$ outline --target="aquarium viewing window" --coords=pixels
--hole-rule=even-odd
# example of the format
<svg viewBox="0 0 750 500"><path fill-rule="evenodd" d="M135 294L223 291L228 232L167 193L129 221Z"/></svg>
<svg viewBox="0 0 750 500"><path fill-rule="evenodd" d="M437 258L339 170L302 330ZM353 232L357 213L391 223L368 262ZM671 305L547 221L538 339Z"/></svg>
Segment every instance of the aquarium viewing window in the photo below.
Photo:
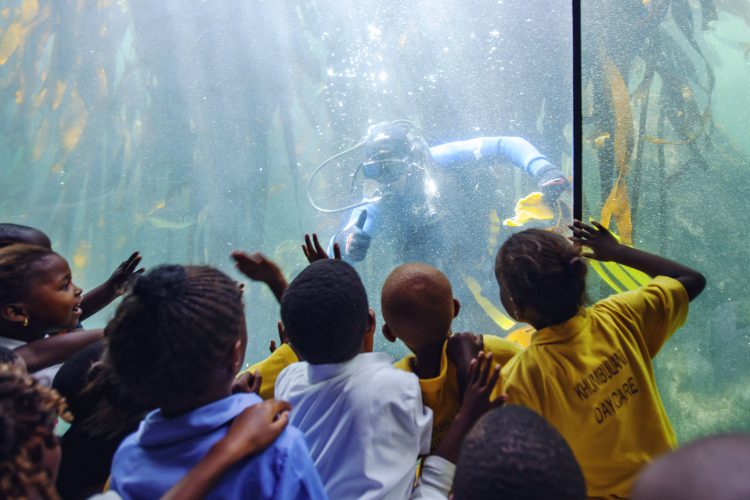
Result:
<svg viewBox="0 0 750 500"><path fill-rule="evenodd" d="M359 259L355 264L368 290L372 309L379 311L382 281L399 262L430 261L445 271L462 306L453 329L499 334L523 341L526 329L510 318L500 303L493 271L496 249L512 232L531 226L566 232L572 217L601 220L628 244L674 258L705 272L710 286L691 307L690 319L655 359L655 369L667 409L681 440L720 430L747 429L750 413L748 356L750 352L750 298L738 269L747 261L742 234L750 172L748 62L750 12L745 1L609 0L596 2L536 0L387 0L213 1L163 0L8 0L0 9L1 221L35 226L49 235L54 249L68 258L76 281L86 290L100 284L132 251L140 250L146 268L168 262L213 264L244 283L249 335L247 362L263 359L277 334L278 305L272 292L238 274L229 255L232 250L260 251L278 263L290 280L307 264L300 247L305 233L317 233L323 247L337 241ZM589 269L589 299L639 286L645 277L620 266L604 264ZM375 347L400 358L407 350L377 334ZM111 306L83 323L88 327L103 327L114 312ZM350 236L357 228L371 235L365 248Z"/></svg>

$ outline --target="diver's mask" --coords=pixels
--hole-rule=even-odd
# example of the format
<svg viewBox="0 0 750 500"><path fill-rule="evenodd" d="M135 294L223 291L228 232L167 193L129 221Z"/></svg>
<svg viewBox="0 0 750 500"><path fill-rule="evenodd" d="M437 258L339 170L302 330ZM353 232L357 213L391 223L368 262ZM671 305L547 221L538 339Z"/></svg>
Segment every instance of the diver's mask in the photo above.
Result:
<svg viewBox="0 0 750 500"><path fill-rule="evenodd" d="M361 166L362 171L365 178L377 181L384 184L389 184L397 182L403 176L407 173L408 168L408 164L405 159L391 158L383 159L371 159L363 163Z"/></svg>

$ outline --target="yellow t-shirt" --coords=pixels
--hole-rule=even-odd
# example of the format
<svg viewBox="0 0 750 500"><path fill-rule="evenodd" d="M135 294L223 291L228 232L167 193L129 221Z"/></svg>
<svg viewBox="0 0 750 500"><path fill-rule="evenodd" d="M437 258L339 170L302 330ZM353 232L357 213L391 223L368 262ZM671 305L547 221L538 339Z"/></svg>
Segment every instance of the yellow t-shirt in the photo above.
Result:
<svg viewBox="0 0 750 500"><path fill-rule="evenodd" d="M423 404L433 410L433 428L431 448L431 452L435 450L447 431L458 412L461 403L460 399L456 369L449 361L445 350L447 345L447 340L443 347L440 373L437 377L430 379L419 379L422 393ZM502 365L506 364L511 358L522 351L521 347L515 343L499 337L488 335L483 335L484 351L493 353L493 360ZM410 355L393 364L398 368L412 373L411 361L416 356ZM493 400L502 393L502 381L498 379L498 384L492 396Z"/></svg>
<svg viewBox="0 0 750 500"><path fill-rule="evenodd" d="M293 349L287 344L282 344L267 358L251 366L247 369L241 372L238 376L246 372L254 373L257 369L262 378L261 388L259 394L261 398L265 400L274 398L274 389L276 380L279 374L286 366L299 361Z"/></svg>
<svg viewBox="0 0 750 500"><path fill-rule="evenodd" d="M502 377L510 403L529 407L545 417L566 439L582 468L590 497L627 497L637 472L654 457L676 447L676 438L657 390L651 361L665 342L686 320L689 298L681 283L669 277L656 277L642 288L612 296L584 309L564 323L539 330L532 338L530 347L503 369Z"/></svg>

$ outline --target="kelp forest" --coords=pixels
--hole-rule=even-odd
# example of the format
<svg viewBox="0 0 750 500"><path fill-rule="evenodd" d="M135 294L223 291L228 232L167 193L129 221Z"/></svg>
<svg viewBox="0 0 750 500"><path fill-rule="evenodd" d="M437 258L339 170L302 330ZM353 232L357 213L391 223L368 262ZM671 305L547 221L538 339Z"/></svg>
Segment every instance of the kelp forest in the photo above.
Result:
<svg viewBox="0 0 750 500"><path fill-rule="evenodd" d="M299 247L303 233L317 231L326 242L339 224L339 215L319 214L307 203L307 182L318 164L359 142L370 123L406 118L419 125L432 145L482 136L512 135L526 138L567 174L572 176L572 20L570 3L559 0L382 0L211 0L6 0L0 3L1 220L39 227L51 236L54 249L67 257L82 288L99 284L131 251L140 250L147 266L168 262L209 263L231 271L230 250L259 250L276 259L291 276L306 262ZM704 272L710 287L692 307L690 323L669 341L656 361L657 379L680 440L722 430L750 429L750 294L736 271L747 268L745 223L750 185L750 4L749 0L583 0L583 217L601 220L626 243L675 258ZM476 209L470 192L452 200L471 220L456 229L455 237L466 237L466 229L480 224L488 233L475 236L484 256L474 268L487 273L500 240L514 229L498 222L513 215L514 203L536 188L516 168L497 167L507 201L489 215ZM276 305L271 294L255 285L245 288L250 339L248 361L261 359L275 334ZM352 169L341 163L311 184L316 197L338 206L351 202ZM590 300L637 285L643 277L619 266L599 265L590 272ZM500 307L492 274L467 284L478 315ZM369 287L379 287L384 276L376 258L360 268ZM461 323L464 330L496 326L503 333L495 317L488 323ZM104 324L107 312L89 322ZM567 192L562 207L572 205Z"/></svg>

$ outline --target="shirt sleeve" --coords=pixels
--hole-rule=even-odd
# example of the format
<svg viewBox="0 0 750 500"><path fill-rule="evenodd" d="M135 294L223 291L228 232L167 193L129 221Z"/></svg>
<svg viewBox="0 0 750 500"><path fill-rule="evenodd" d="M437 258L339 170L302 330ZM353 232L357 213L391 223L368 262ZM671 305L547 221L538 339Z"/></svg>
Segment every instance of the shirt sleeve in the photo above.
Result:
<svg viewBox="0 0 750 500"><path fill-rule="evenodd" d="M512 359L524 350L518 344L496 336L490 335L483 335L484 352L493 354L493 361L499 364L503 367L509 364ZM489 399L493 401L503 394L503 375L502 373Z"/></svg>
<svg viewBox="0 0 750 500"><path fill-rule="evenodd" d="M410 500L447 500L452 486L453 479L455 475L456 465L442 457L435 455L430 455L423 460L422 473L410 497Z"/></svg>
<svg viewBox="0 0 750 500"><path fill-rule="evenodd" d="M663 345L679 327L683 325L686 319L689 305L689 297L683 285L675 279L663 276L658 276L650 281L647 285L639 289L615 295L598 303L595 307L599 306L607 308L610 312L634 326L634 335L641 335L647 350L647 355L652 358L657 354Z"/></svg>
<svg viewBox="0 0 750 500"><path fill-rule="evenodd" d="M257 370L262 378L262 382L259 395L263 400L274 398L274 387L279 374L282 370L291 364L299 361L293 349L287 344L281 344L268 358L253 365L239 374L248 372L253 373Z"/></svg>

